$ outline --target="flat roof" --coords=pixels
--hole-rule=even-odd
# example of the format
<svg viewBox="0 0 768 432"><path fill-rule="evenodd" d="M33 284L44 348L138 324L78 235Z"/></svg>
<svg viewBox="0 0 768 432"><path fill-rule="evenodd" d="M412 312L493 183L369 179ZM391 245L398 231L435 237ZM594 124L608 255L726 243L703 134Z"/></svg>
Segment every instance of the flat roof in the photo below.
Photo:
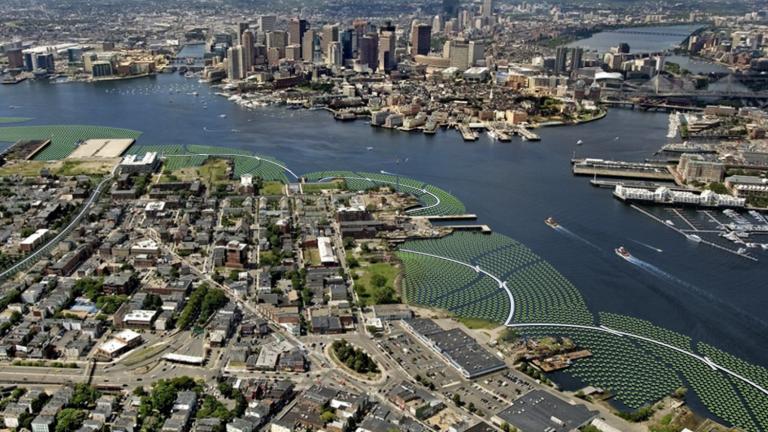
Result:
<svg viewBox="0 0 768 432"><path fill-rule="evenodd" d="M77 158L113 158L120 157L136 140L132 138L119 138L115 139L90 139L83 142L67 157L68 159Z"/></svg>
<svg viewBox="0 0 768 432"><path fill-rule="evenodd" d="M32 244L47 234L49 230L47 229L38 229L38 230L23 240L22 239L21 244L30 245Z"/></svg>
<svg viewBox="0 0 768 432"><path fill-rule="evenodd" d="M142 338L140 334L130 329L124 329L114 335L114 338L127 342L130 342L138 338Z"/></svg>
<svg viewBox="0 0 768 432"><path fill-rule="evenodd" d="M560 432L575 430L593 419L598 415L598 411L589 411L585 405L569 403L543 390L534 390L516 399L509 407L499 412L496 416L524 432L541 432L545 431Z"/></svg>
<svg viewBox="0 0 768 432"><path fill-rule="evenodd" d="M124 321L134 321L145 322L149 323L156 316L157 312L156 310L133 310L124 316Z"/></svg>
<svg viewBox="0 0 768 432"><path fill-rule="evenodd" d="M331 240L329 237L318 237L317 240L318 248L320 259L322 263L336 263L337 259L333 251Z"/></svg>
<svg viewBox="0 0 768 432"><path fill-rule="evenodd" d="M101 350L110 354L112 354L126 347L127 344L119 340L112 338L103 343L99 348Z"/></svg>

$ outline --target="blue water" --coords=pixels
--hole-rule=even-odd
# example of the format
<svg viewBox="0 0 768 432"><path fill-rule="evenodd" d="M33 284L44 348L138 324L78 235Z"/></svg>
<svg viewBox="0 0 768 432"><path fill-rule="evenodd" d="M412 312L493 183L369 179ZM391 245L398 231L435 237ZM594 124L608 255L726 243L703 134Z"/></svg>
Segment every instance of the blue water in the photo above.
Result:
<svg viewBox="0 0 768 432"><path fill-rule="evenodd" d="M208 87L176 75L161 75L154 78L97 84L52 84L32 82L0 87L0 116L34 117L32 124L91 124L130 128L143 131L139 144L200 144L237 147L277 157L298 173L325 169L382 170L403 174L440 186L460 198L468 210L479 215L479 221L526 244L553 265L579 288L593 312L607 311L642 318L716 346L755 363L768 367L768 329L762 319L768 306L766 255L756 263L710 248L698 246L611 197L610 191L589 186L589 179L571 176L569 160L573 155L637 160L650 156L666 139L667 115L613 109L604 120L577 126L540 129L541 142L494 142L484 137L473 143L465 143L454 130L429 136L371 128L363 122L338 123L325 113L266 108L249 112L214 94ZM652 267L634 266L612 253L619 244L628 248L638 259ZM542 222L552 215L566 230L553 230ZM641 242L664 251L657 251L634 242ZM203 129L225 131L212 134ZM583 146L574 145L581 138Z"/></svg>

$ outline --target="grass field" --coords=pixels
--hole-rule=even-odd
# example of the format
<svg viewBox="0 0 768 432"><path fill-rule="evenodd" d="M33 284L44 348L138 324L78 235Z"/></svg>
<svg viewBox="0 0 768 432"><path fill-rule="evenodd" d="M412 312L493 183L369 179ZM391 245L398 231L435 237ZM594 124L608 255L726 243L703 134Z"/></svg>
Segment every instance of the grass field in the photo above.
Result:
<svg viewBox="0 0 768 432"><path fill-rule="evenodd" d="M158 152L164 159L164 168L172 170L199 166L209 159L231 159L234 163L233 177L237 179L244 174L249 174L262 178L265 182L272 181L283 183L288 181L285 172L279 165L284 165L279 161L270 157L254 154L244 150L210 146L190 145L142 145L134 147L128 151L132 154L142 154L149 151Z"/></svg>
<svg viewBox="0 0 768 432"><path fill-rule="evenodd" d="M376 304L377 295L384 295L377 293L377 290L388 290L395 295L397 291L396 282L399 270L394 263L364 263L359 267L353 270L359 276L355 283L355 289L360 299L360 302L365 305L371 305ZM383 286L378 287L373 284L374 278L381 280L382 276L386 281Z"/></svg>
<svg viewBox="0 0 768 432"><path fill-rule="evenodd" d="M19 140L51 139L52 143L46 148L35 156L35 160L57 160L65 158L73 151L79 141L96 138L138 138L142 132L132 130L99 126L79 125L44 125L42 126L20 126L0 127L0 142L15 142Z"/></svg>
<svg viewBox="0 0 768 432"><path fill-rule="evenodd" d="M347 189L355 191L362 191L385 186L413 196L421 202L421 208L414 209L408 213L413 216L456 215L466 213L466 208L456 197L437 187L407 177L376 173L345 171L321 171L305 174L308 181L316 182L320 180L329 181L336 179L344 179Z"/></svg>
<svg viewBox="0 0 768 432"><path fill-rule="evenodd" d="M264 183L261 193L263 195L282 195L284 188L284 184L280 182L276 181L269 181Z"/></svg>

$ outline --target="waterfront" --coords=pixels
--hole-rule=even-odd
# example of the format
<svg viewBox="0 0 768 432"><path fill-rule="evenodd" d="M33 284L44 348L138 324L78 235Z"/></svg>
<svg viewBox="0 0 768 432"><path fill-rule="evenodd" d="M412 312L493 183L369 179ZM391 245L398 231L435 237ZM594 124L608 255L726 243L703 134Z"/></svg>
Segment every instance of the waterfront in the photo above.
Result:
<svg viewBox="0 0 768 432"><path fill-rule="evenodd" d="M538 129L543 141L536 143L514 140L510 143L493 142L484 136L474 143L465 143L452 131L429 136L376 129L362 122L334 122L327 113L273 107L247 111L213 94L213 89L176 75L162 75L150 79L98 84L52 84L32 82L0 88L0 116L36 117L29 124L91 124L143 130L140 144L202 144L242 148L277 157L298 173L328 169L346 169L377 172L383 170L403 174L438 186L454 194L494 230L521 241L551 263L580 289L593 312L608 311L642 318L712 344L760 365L768 365L768 354L761 346L768 338L762 316L768 297L761 285L768 275L765 266L686 241L680 236L612 198L607 190L590 187L588 178L572 178L569 162L573 155L632 160L641 160L653 153L666 138L667 115L612 109L604 120L586 125ZM612 249L624 244L637 258L653 267L635 265L617 257ZM551 215L571 233L552 230L542 222ZM636 242L644 243L663 250L661 254Z"/></svg>
<svg viewBox="0 0 768 432"><path fill-rule="evenodd" d="M611 47L614 47L623 42L628 43L632 53L657 52L675 48L689 35L703 26L699 24L687 24L683 25L622 28L596 33L590 37L572 42L567 46L581 47L587 50L596 51L601 54L609 51Z"/></svg>

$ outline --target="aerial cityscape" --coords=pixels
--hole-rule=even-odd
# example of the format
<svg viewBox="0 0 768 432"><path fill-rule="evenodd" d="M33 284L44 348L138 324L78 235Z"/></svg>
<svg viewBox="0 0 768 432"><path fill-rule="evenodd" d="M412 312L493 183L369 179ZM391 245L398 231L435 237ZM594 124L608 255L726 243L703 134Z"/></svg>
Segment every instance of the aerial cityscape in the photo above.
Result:
<svg viewBox="0 0 768 432"><path fill-rule="evenodd" d="M549 0L282 0L5 0L0 5L0 254L0 429L40 432L320 432L571 432L768 432L768 13L762 1L684 0L680 2Z"/></svg>

